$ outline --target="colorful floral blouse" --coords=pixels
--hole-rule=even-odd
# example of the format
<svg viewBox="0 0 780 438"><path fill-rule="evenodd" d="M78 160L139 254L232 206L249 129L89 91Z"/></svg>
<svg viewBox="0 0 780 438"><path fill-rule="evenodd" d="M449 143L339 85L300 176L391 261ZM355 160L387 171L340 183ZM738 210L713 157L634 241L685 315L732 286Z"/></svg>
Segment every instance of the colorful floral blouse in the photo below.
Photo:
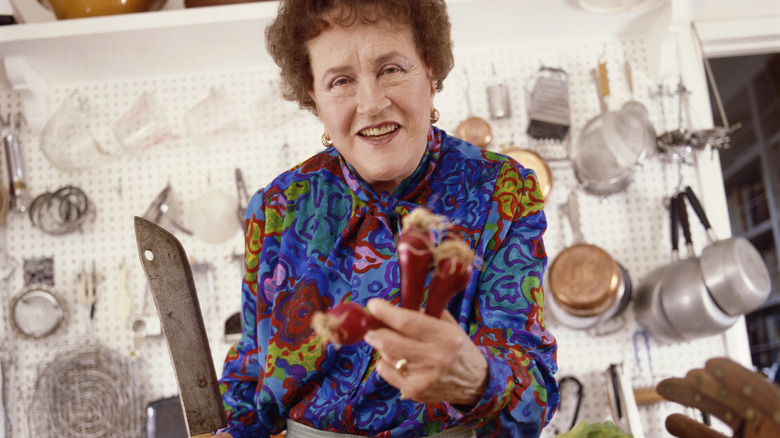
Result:
<svg viewBox="0 0 780 438"><path fill-rule="evenodd" d="M375 193L331 147L280 176L252 197L246 216L246 272L242 286L243 335L225 359L221 385L229 422L225 430L235 437L265 437L284 429L286 417L320 430L385 437L414 437L431 435L458 424L472 427L479 436L538 436L560 403L555 379L557 343L542 321L542 279L547 260L542 238L546 227L541 190L534 173L502 155L482 150L431 126L427 150L417 170L391 193ZM344 301L364 303L377 296L398 305L400 280L396 244L401 218L421 204L455 223L451 231L467 237L481 264L469 287L450 302L449 310L487 358L490 378L483 399L466 412L448 403L423 404L402 398L398 390L380 378L375 368L379 354L364 342L347 346L322 345L310 325L313 314Z"/></svg>

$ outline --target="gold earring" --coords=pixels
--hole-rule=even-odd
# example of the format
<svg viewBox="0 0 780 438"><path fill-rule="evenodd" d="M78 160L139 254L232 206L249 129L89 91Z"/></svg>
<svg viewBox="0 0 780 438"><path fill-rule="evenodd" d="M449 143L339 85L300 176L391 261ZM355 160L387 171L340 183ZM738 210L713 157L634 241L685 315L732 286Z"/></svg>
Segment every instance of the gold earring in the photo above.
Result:
<svg viewBox="0 0 780 438"><path fill-rule="evenodd" d="M325 148L332 146L332 141L328 138L326 133L323 133L321 137L321 141L324 147L327 147Z"/></svg>
<svg viewBox="0 0 780 438"><path fill-rule="evenodd" d="M434 107L433 112L430 118L431 124L433 124L437 122L440 118L440 112L438 111L439 110L435 108Z"/></svg>

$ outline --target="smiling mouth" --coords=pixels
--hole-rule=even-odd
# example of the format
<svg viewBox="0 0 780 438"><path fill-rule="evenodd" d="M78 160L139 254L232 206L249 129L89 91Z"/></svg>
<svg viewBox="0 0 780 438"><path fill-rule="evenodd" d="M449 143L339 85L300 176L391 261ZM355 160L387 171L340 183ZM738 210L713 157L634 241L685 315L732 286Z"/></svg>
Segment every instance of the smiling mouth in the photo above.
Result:
<svg viewBox="0 0 780 438"><path fill-rule="evenodd" d="M360 136L370 138L381 138L396 131L400 126L396 124L389 124L376 127L368 128L360 131L359 134Z"/></svg>

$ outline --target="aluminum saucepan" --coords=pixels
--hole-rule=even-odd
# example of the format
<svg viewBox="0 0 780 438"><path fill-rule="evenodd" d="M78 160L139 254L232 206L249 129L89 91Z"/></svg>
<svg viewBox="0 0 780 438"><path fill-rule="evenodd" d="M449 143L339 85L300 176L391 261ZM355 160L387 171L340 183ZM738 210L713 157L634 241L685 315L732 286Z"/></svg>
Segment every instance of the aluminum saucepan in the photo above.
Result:
<svg viewBox="0 0 780 438"><path fill-rule="evenodd" d="M707 217L698 199L690 187L686 187L685 194L687 198L707 232L710 242L703 250L699 258L704 281L711 295L720 308L730 315L739 315L753 311L766 301L771 292L771 281L768 268L757 249L745 237L735 237L719 240L715 236Z"/></svg>
<svg viewBox="0 0 780 438"><path fill-rule="evenodd" d="M663 310L660 300L662 281L672 264L668 264L657 268L648 274L638 286L636 289L633 301L633 310L638 323L648 334L662 341L675 341L679 339L678 333L671 325Z"/></svg>
<svg viewBox="0 0 780 438"><path fill-rule="evenodd" d="M637 320L652 334L663 339L684 341L719 334L733 325L738 318L727 314L720 309L710 295L702 276L698 258L690 257L686 259L675 261L651 273L646 283L641 287L636 300ZM674 218L675 211L687 241L691 238L683 196L679 193L672 201L672 236L673 254L677 252L677 222Z"/></svg>
<svg viewBox="0 0 780 438"><path fill-rule="evenodd" d="M634 313L638 323L647 333L660 340L668 341L677 340L678 336L665 314L660 302L660 296L662 280L673 263L679 260L679 232L675 198L670 201L670 230L672 254L672 263L661 266L655 269L646 276L637 287L634 295L633 304Z"/></svg>
<svg viewBox="0 0 780 438"><path fill-rule="evenodd" d="M730 327L737 321L738 317L726 314L715 302L711 296L703 280L702 272L697 258L689 258L679 261L670 266L665 272L661 281L659 296L662 310L680 340L690 340L702 337L716 335L721 333Z"/></svg>

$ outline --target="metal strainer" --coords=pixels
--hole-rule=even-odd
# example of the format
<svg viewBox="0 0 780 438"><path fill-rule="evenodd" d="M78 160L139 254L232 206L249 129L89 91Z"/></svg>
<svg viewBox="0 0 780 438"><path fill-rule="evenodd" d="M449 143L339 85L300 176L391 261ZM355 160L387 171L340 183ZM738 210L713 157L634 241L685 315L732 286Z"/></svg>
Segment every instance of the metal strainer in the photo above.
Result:
<svg viewBox="0 0 780 438"><path fill-rule="evenodd" d="M140 365L137 359L121 355L93 340L84 340L84 344L63 350L40 370L28 414L32 436L42 436L54 438L136 438L142 429L143 410L139 371Z"/></svg>
<svg viewBox="0 0 780 438"><path fill-rule="evenodd" d="M31 285L26 287L14 297L11 305L12 323L14 329L22 335L29 338L43 338L52 334L62 325L66 315L65 306L59 294L51 288L43 285Z"/></svg>
<svg viewBox="0 0 780 438"><path fill-rule="evenodd" d="M575 174L586 190L594 194L606 196L621 191L627 187L633 174L656 143L655 134L639 116L630 110L625 109L609 111L604 100L609 94L608 80L606 74L606 64L602 62L598 65L597 86L603 110L601 114L588 122L583 129L576 144L572 149L572 158Z"/></svg>

